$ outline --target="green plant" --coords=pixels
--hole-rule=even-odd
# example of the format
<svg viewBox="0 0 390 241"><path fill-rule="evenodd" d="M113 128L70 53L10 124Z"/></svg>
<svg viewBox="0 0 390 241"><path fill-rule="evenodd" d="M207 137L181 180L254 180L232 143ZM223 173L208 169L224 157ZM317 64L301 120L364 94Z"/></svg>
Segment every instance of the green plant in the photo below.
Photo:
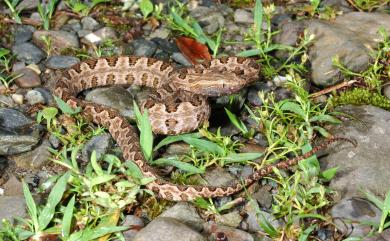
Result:
<svg viewBox="0 0 390 241"><path fill-rule="evenodd" d="M239 119L236 115L226 108L225 107L225 111L230 121L236 128L240 130L243 136L247 138L253 138L254 133L254 129L248 129L243 121Z"/></svg>
<svg viewBox="0 0 390 241"><path fill-rule="evenodd" d="M50 26L50 20L52 19L58 0L49 0L47 4L42 4L40 0L38 3L38 12L43 22L43 27L45 30L49 30Z"/></svg>
<svg viewBox="0 0 390 241"><path fill-rule="evenodd" d="M354 5L354 6L360 10L367 11L372 11L377 8L387 5L390 1L388 0L354 0L352 1Z"/></svg>
<svg viewBox="0 0 390 241"><path fill-rule="evenodd" d="M115 47L116 47L115 43L112 39L108 39L103 42L96 47L94 47L95 49L94 51L97 58L99 58L105 56L111 56L115 55Z"/></svg>
<svg viewBox="0 0 390 241"><path fill-rule="evenodd" d="M0 71L0 81L2 84L6 89L7 90L9 90L10 85L13 81L21 76L22 76L22 74L14 75L15 74L10 74L10 75L2 73L5 71Z"/></svg>
<svg viewBox="0 0 390 241"><path fill-rule="evenodd" d="M210 198L207 200L203 198L198 198L193 201L194 205L198 207L199 208L204 209L206 213L206 215L220 215L223 211L231 209L243 200L242 198L239 198L223 204L222 206L218 207L214 204L213 200Z"/></svg>
<svg viewBox="0 0 390 241"><path fill-rule="evenodd" d="M0 48L0 64L3 68L4 67L5 70L8 74L11 70L11 62L14 56L10 55L10 49Z"/></svg>
<svg viewBox="0 0 390 241"><path fill-rule="evenodd" d="M21 24L22 24L22 21L19 15L22 10L23 9L17 10L16 8L19 3L22 0L4 0L4 1L9 9L11 13L12 18L14 19L16 23Z"/></svg>
<svg viewBox="0 0 390 241"><path fill-rule="evenodd" d="M149 0L140 0L139 5L139 6L145 20L153 11L154 9L153 3Z"/></svg>
<svg viewBox="0 0 390 241"><path fill-rule="evenodd" d="M52 40L51 36L47 35L43 35L42 37L41 35L41 38L45 45L45 51L48 56L50 56L52 51Z"/></svg>
<svg viewBox="0 0 390 241"><path fill-rule="evenodd" d="M273 36L278 32L272 32L271 26L272 28L271 19L275 11L275 7L272 3L266 7L263 7L261 0L256 0L254 12L254 25L252 30L248 34L246 41L254 45L255 49L246 50L238 54L238 56L246 57L255 56L260 56L261 62L263 64L262 71L266 78L270 78L278 74L282 71L293 69L296 71L301 72L306 71L304 64L306 63L307 57L305 48L311 43L314 38L314 35L308 35L306 31L305 31L302 39L299 44L295 47L277 44L273 42ZM281 51L288 51L288 57L284 60L279 59L271 55L271 53L278 50ZM293 61L297 56L301 56L301 63L294 63ZM262 27L264 18L267 28L264 33Z"/></svg>
<svg viewBox="0 0 390 241"><path fill-rule="evenodd" d="M66 0L65 3L72 11L81 15L82 16L88 16L88 15L93 8L98 5L98 4L112 2L109 0L93 0L89 3L85 3L79 0Z"/></svg>
<svg viewBox="0 0 390 241"><path fill-rule="evenodd" d="M389 221L390 215L390 191L388 191L386 195L385 200L383 200L379 197L378 197L369 191L365 191L364 193L368 199L370 201L376 205L382 212L381 218L379 224L373 224L377 229L379 234L380 233L384 231L383 230L389 227L390 227L390 219Z"/></svg>

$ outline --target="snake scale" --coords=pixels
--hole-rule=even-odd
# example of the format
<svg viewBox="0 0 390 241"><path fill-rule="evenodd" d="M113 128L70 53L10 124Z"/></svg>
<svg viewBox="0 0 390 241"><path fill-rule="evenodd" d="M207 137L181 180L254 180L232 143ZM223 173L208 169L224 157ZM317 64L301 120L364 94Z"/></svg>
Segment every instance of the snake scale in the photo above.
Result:
<svg viewBox="0 0 390 241"><path fill-rule="evenodd" d="M193 200L198 197L218 197L227 196L238 192L244 188L272 172L273 167L286 168L300 161L309 157L319 150L336 141L350 141L345 138L333 138L316 147L311 151L301 156L259 169L241 181L225 187L184 185L177 185L166 181L159 177L153 169L147 164L141 151L138 134L132 125L114 109L93 103L78 99L77 94L86 89L111 85L136 85L149 87L154 90L150 97L142 104L142 108L147 108L152 126L153 132L160 134L176 134L193 131L209 118L210 108L207 102L207 97L231 94L252 83L257 79L260 67L252 58L226 57L203 62L190 68L174 69L172 65L163 61L151 58L131 56L119 56L89 60L79 63L64 71L55 86L55 94L73 107L81 107L84 116L95 123L105 126L122 150L125 160L133 160L138 165L145 177L152 177L156 179L146 186L161 198L174 201L184 201Z"/></svg>

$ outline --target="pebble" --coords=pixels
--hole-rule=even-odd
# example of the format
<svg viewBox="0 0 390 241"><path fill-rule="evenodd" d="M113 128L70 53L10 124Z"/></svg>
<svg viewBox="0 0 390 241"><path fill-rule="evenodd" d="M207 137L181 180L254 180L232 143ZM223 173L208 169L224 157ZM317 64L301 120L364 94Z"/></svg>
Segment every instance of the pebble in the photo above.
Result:
<svg viewBox="0 0 390 241"><path fill-rule="evenodd" d="M61 30L56 31L50 30L49 31L45 30L38 30L40 31L35 31L33 34L33 42L42 49L47 49L48 47L47 45L43 39L45 36L49 38L51 42L51 46L50 46L56 53L60 53L61 51L66 49L69 48L79 48L80 46L79 40L75 33L63 31Z"/></svg>
<svg viewBox="0 0 390 241"><path fill-rule="evenodd" d="M157 29L151 32L151 34L149 36L150 39L156 38L167 39L171 33L170 29L166 28L168 27L162 26Z"/></svg>
<svg viewBox="0 0 390 241"><path fill-rule="evenodd" d="M12 223L14 223L14 219L15 217L19 217L23 218L26 214L26 206L25 201L23 196L0 196L0 208L1 206L0 210L0 220L7 219ZM2 224L0 221L0 229L2 228Z"/></svg>
<svg viewBox="0 0 390 241"><path fill-rule="evenodd" d="M46 67L48 68L55 69L66 69L80 62L81 61L77 58L72 56L51 56L53 57L49 57L46 63Z"/></svg>
<svg viewBox="0 0 390 241"><path fill-rule="evenodd" d="M226 186L230 184L235 181L235 177L223 168L219 167L217 167L212 170L207 172L206 173L204 176L204 180L206 180L206 181L214 186Z"/></svg>
<svg viewBox="0 0 390 241"><path fill-rule="evenodd" d="M14 102L18 105L22 105L23 104L24 96L20 94L12 94L11 97Z"/></svg>
<svg viewBox="0 0 390 241"><path fill-rule="evenodd" d="M15 77L16 76L21 76L17 78L16 77L15 82L19 87L24 88L31 88L36 87L41 85L41 81L40 77L35 71L30 68L27 68L27 67L14 72Z"/></svg>
<svg viewBox="0 0 390 241"><path fill-rule="evenodd" d="M237 24L238 23L250 24L254 22L253 19L253 14L250 12L243 9L236 9L234 13L234 20Z"/></svg>
<svg viewBox="0 0 390 241"><path fill-rule="evenodd" d="M6 183L5 182L2 186L4 189L4 194L7 196L23 196L22 185L21 181L18 180L14 175L10 175L10 176Z"/></svg>
<svg viewBox="0 0 390 241"><path fill-rule="evenodd" d="M188 203L184 202L181 202L176 204L162 213L159 217L164 217L173 218L188 226L193 228L198 231L201 231L203 226L204 221L201 218L194 207Z"/></svg>
<svg viewBox="0 0 390 241"><path fill-rule="evenodd" d="M87 30L94 31L98 29L100 25L99 22L98 22L93 18L89 16L88 16L81 18L81 22L83 30Z"/></svg>
<svg viewBox="0 0 390 241"><path fill-rule="evenodd" d="M16 60L17 59L24 62L28 64L35 63L33 64L38 64L40 61L46 57L46 54L34 44L27 42L28 43L23 43L13 46L12 51L16 56Z"/></svg>
<svg viewBox="0 0 390 241"><path fill-rule="evenodd" d="M106 154L109 149L112 145L112 139L110 134L106 133L100 135L92 137L84 146L82 150L82 158L85 163L89 163L91 155L93 151L95 151L97 160L99 160L102 156Z"/></svg>
<svg viewBox="0 0 390 241"><path fill-rule="evenodd" d="M16 164L19 168L20 167L30 170L39 170L50 162L52 157L50 152L49 149L50 145L49 141L45 140L43 140L41 144L33 150L22 153L17 155L13 155L11 158Z"/></svg>
<svg viewBox="0 0 390 241"><path fill-rule="evenodd" d="M34 27L27 25L18 25L16 28L15 32L14 30L14 38L15 44L20 44L25 43L32 39L33 32L35 31Z"/></svg>
<svg viewBox="0 0 390 241"><path fill-rule="evenodd" d="M105 41L110 40L114 40L118 38L115 29L114 29L110 27L104 27L94 32L88 34L84 36L85 41L90 44L97 45Z"/></svg>
<svg viewBox="0 0 390 241"><path fill-rule="evenodd" d="M204 237L196 231L179 221L173 218L163 217L158 217L151 222L144 228L139 231L134 238L133 241L179 241L177 240L184 241L207 241Z"/></svg>
<svg viewBox="0 0 390 241"><path fill-rule="evenodd" d="M120 225L122 226L129 227L129 230L124 231L123 234L125 238L125 240L132 240L139 231L140 228L144 227L144 223L141 218L138 217L134 215L126 215L124 222Z"/></svg>
<svg viewBox="0 0 390 241"><path fill-rule="evenodd" d="M152 41L144 39L137 39L132 42L134 49L134 55L138 56L142 56L151 57L155 52L157 48L157 45Z"/></svg>
<svg viewBox="0 0 390 241"><path fill-rule="evenodd" d="M29 105L40 104L45 104L45 99L41 93L42 92L40 92L36 90L30 90L26 93L25 97Z"/></svg>
<svg viewBox="0 0 390 241"><path fill-rule="evenodd" d="M186 57L181 53L180 52L176 52L171 55L173 56L171 56L174 61L183 66L187 66L188 67L192 66L192 63L188 61Z"/></svg>
<svg viewBox="0 0 390 241"><path fill-rule="evenodd" d="M227 226L235 228L239 227L240 224L243 218L240 214L238 210L237 210L221 215L216 215L215 218L216 223Z"/></svg>
<svg viewBox="0 0 390 241"><path fill-rule="evenodd" d="M282 226L281 222L276 219L273 215L260 209L257 202L253 200L250 200L245 206L245 210L248 216L247 216L246 220L245 220L248 226L248 230L251 232L264 232L264 230L260 227L259 223L261 219L260 220L259 215L261 215L269 222L273 225L273 227L277 229Z"/></svg>

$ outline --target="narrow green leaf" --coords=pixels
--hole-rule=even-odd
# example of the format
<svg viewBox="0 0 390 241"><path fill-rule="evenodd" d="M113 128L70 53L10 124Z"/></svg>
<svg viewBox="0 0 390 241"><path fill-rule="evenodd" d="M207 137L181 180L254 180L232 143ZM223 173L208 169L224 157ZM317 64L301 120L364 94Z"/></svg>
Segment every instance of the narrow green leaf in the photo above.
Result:
<svg viewBox="0 0 390 241"><path fill-rule="evenodd" d="M260 0L256 0L254 12L254 21L255 33L255 37L256 41L259 45L260 42L261 44L262 21L263 23L263 10L262 1Z"/></svg>
<svg viewBox="0 0 390 241"><path fill-rule="evenodd" d="M73 215L73 211L75 202L75 196L72 196L72 197L65 209L62 223L62 227L61 234L62 232L62 237L66 238L69 237L71 229L72 219Z"/></svg>
<svg viewBox="0 0 390 241"><path fill-rule="evenodd" d="M185 137L198 138L202 137L202 135L198 132L194 133L183 134L174 136L169 136L165 138L158 143L159 144L155 146L154 151L156 151L162 147L166 145L168 145L175 142L182 141L183 141Z"/></svg>
<svg viewBox="0 0 390 241"><path fill-rule="evenodd" d="M306 229L303 231L303 233L299 236L298 241L304 241L308 240L308 238L310 234L317 226L318 225L312 225L310 226Z"/></svg>
<svg viewBox="0 0 390 241"><path fill-rule="evenodd" d="M254 160L259 158L265 154L263 153L229 153L226 157L222 158L224 159L226 164L241 162Z"/></svg>
<svg viewBox="0 0 390 241"><path fill-rule="evenodd" d="M324 114L321 114L314 116L309 119L309 122L314 122L318 121L322 122L326 122L334 124L338 124L343 123L340 120L330 115Z"/></svg>
<svg viewBox="0 0 390 241"><path fill-rule="evenodd" d="M103 176L98 176L91 179L91 186L99 185L100 184L105 183L115 178L117 176L115 175L101 175Z"/></svg>
<svg viewBox="0 0 390 241"><path fill-rule="evenodd" d="M97 160L96 152L97 151L93 150L91 155L90 160L92 167L98 176L104 175L104 173L101 167L98 163Z"/></svg>
<svg viewBox="0 0 390 241"><path fill-rule="evenodd" d="M54 98L56 102L58 107L62 112L62 113L72 115L79 113L81 110L81 108L77 107L79 108L74 109L60 98L56 96L54 96Z"/></svg>
<svg viewBox="0 0 390 241"><path fill-rule="evenodd" d="M237 56L242 57L250 57L259 55L261 52L261 50L257 49L252 49L250 50L246 50L241 52L237 54Z"/></svg>
<svg viewBox="0 0 390 241"><path fill-rule="evenodd" d="M305 120L306 118L306 113L302 108L301 106L294 102L289 101L285 101L280 108L281 110L286 111L290 111L298 115L303 119Z"/></svg>
<svg viewBox="0 0 390 241"><path fill-rule="evenodd" d="M27 207L29 215L32 220L32 221L35 231L38 231L39 226L38 221L38 217L37 208L35 202L29 189L27 184L26 184L23 179L22 183L23 187L23 191Z"/></svg>
<svg viewBox="0 0 390 241"><path fill-rule="evenodd" d="M48 197L47 203L41 212L38 219L39 227L40 231L43 231L47 226L49 224L53 217L55 212L55 208L61 200L66 189L67 183L70 176L70 172L67 172L62 176L58 179L57 183L54 185Z"/></svg>
<svg viewBox="0 0 390 241"><path fill-rule="evenodd" d="M388 191L385 198L383 205L382 213L381 218L380 224L378 232L381 233L384 229L385 222L388 217L390 213L390 191Z"/></svg>
<svg viewBox="0 0 390 241"><path fill-rule="evenodd" d="M234 114L229 110L226 107L225 110L227 114L229 119L235 127L241 131L244 134L248 132L248 130L244 123Z"/></svg>
<svg viewBox="0 0 390 241"><path fill-rule="evenodd" d="M183 138L183 140L187 143L193 146L199 150L210 153L212 153L220 155L224 155L225 153L223 148L213 142L205 140L189 137L188 136Z"/></svg>
<svg viewBox="0 0 390 241"><path fill-rule="evenodd" d="M160 158L158 159L153 161L154 166L155 165L164 166L174 166L181 170L185 171L192 174L199 173L204 173L204 170L201 169L196 167L191 164L177 160L175 157L175 159L171 158Z"/></svg>
<svg viewBox="0 0 390 241"><path fill-rule="evenodd" d="M150 161L152 159L153 149L153 134L152 129L147 110L144 110L144 112L142 116L142 121L140 133L140 144L146 160Z"/></svg>
<svg viewBox="0 0 390 241"><path fill-rule="evenodd" d="M129 160L125 162L124 165L125 166L127 167L126 173L130 176L134 178L139 179L143 178L143 176L142 172L136 163L133 162L135 161Z"/></svg>
<svg viewBox="0 0 390 241"><path fill-rule="evenodd" d="M329 181L337 174L337 170L340 168L337 167L332 167L334 168L330 168L322 172L321 175L322 178L326 180L324 181Z"/></svg>

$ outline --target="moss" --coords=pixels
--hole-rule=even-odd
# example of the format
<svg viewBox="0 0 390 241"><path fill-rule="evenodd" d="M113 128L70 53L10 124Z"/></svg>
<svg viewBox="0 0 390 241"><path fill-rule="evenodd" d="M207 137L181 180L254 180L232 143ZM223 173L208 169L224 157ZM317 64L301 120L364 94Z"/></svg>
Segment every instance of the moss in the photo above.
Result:
<svg viewBox="0 0 390 241"><path fill-rule="evenodd" d="M346 91L343 92L331 98L330 101L332 105L336 106L348 104L361 105L372 105L386 110L390 110L390 99L375 91L364 88L354 88L354 89Z"/></svg>

